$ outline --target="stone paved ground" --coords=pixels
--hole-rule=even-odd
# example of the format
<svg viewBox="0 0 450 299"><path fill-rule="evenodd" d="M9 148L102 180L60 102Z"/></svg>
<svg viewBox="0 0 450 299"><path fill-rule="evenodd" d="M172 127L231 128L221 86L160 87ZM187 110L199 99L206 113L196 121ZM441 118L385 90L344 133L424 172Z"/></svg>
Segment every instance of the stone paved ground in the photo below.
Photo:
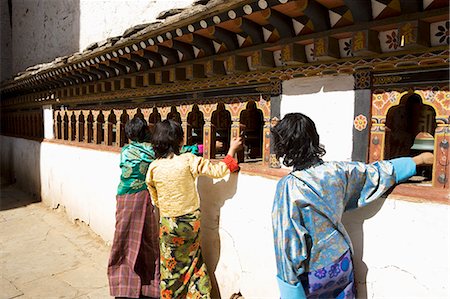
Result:
<svg viewBox="0 0 450 299"><path fill-rule="evenodd" d="M71 223L63 211L50 209L42 203L36 202L28 195L12 185L8 186L2 183L0 195L0 299L21 298L110 298L106 273L106 267L110 248L99 237L94 235L85 225Z"/></svg>

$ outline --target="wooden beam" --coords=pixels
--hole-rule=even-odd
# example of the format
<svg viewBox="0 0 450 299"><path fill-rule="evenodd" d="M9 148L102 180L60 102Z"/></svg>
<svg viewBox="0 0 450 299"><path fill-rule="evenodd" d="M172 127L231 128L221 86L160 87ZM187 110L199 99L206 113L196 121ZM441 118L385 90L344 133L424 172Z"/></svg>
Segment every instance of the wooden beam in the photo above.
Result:
<svg viewBox="0 0 450 299"><path fill-rule="evenodd" d="M211 77L224 75L226 74L225 67L225 63L224 61L212 60L208 60L205 64L205 76L207 77Z"/></svg>
<svg viewBox="0 0 450 299"><path fill-rule="evenodd" d="M429 24L423 21L417 20L418 21L413 21L400 24L398 31L399 39L399 46L404 50L410 50L419 48L428 47L430 42L430 28Z"/></svg>
<svg viewBox="0 0 450 299"><path fill-rule="evenodd" d="M352 38L352 51L355 56L365 56L374 54L381 53L380 41L378 37L378 32L373 30L364 30L362 31L358 31L353 33Z"/></svg>
<svg viewBox="0 0 450 299"><path fill-rule="evenodd" d="M128 70L126 66L118 63L112 60L107 60L109 61L104 62L104 66L105 65L112 68L116 69L118 72L117 76L118 75L123 75L128 73ZM100 65L102 65L101 63Z"/></svg>
<svg viewBox="0 0 450 299"><path fill-rule="evenodd" d="M130 69L126 71L128 72L126 73L131 73L136 72L138 71L137 66L135 61L131 60L131 57L130 57L131 55L124 56L121 57L116 58L118 59L117 60L113 59L111 59L115 61L122 65L123 65Z"/></svg>
<svg viewBox="0 0 450 299"><path fill-rule="evenodd" d="M281 54L281 59L283 64L286 65L296 65L300 64L308 62L307 61L305 50L304 46L299 44L292 43L292 44L285 45L282 49Z"/></svg>
<svg viewBox="0 0 450 299"><path fill-rule="evenodd" d="M94 66L90 66L86 68L88 72L90 72L98 75L98 76L100 80L109 78L108 77L108 75L106 71L98 69L98 68Z"/></svg>
<svg viewBox="0 0 450 299"><path fill-rule="evenodd" d="M178 57L179 61L186 61L191 60L195 58L194 53L194 51L191 45L175 40L172 39L167 42L168 47L175 49L178 53Z"/></svg>
<svg viewBox="0 0 450 299"><path fill-rule="evenodd" d="M371 20L372 18L371 1L369 0L357 0L359 1L351 0L344 0L344 4L349 8L353 16L353 19L355 23L367 22ZM407 0L405 1L409 1L411 0Z"/></svg>
<svg viewBox="0 0 450 299"><path fill-rule="evenodd" d="M292 19L292 20L294 32L296 36L308 34L314 32L314 27L313 23L309 17L305 16L300 16L298 17Z"/></svg>
<svg viewBox="0 0 450 299"><path fill-rule="evenodd" d="M251 57L249 68L250 71L261 70L265 70L273 68L275 66L274 61L273 52L261 49L262 50L253 51Z"/></svg>
<svg viewBox="0 0 450 299"><path fill-rule="evenodd" d="M163 65L162 59L160 54L147 50L141 50L136 52L138 55L151 61L150 66L151 68L160 67Z"/></svg>
<svg viewBox="0 0 450 299"><path fill-rule="evenodd" d="M228 75L238 73L246 72L250 69L248 69L248 65L247 58L243 56L232 55L232 56L227 57L226 61L225 62L225 66L226 74Z"/></svg>
<svg viewBox="0 0 450 299"><path fill-rule="evenodd" d="M203 64L190 64L192 65L188 65L185 70L185 78L188 80L193 80L199 78L204 78L206 77L205 73L205 69Z"/></svg>
<svg viewBox="0 0 450 299"><path fill-rule="evenodd" d="M308 1L308 3L306 9L304 10L304 14L310 18L313 23L314 27L314 31L317 32L325 31L329 29L330 29L330 24L328 12L328 9L317 2L315 1Z"/></svg>
<svg viewBox="0 0 450 299"><path fill-rule="evenodd" d="M163 64L164 65L168 65L175 64L179 62L179 59L177 51L173 49L162 46L158 46L158 52L161 56Z"/></svg>
<svg viewBox="0 0 450 299"><path fill-rule="evenodd" d="M107 73L108 74L108 78L114 77L118 74L115 68L107 66L108 65L102 64L97 64L93 66L98 69Z"/></svg>
<svg viewBox="0 0 450 299"><path fill-rule="evenodd" d="M212 26L207 28L208 31L211 36L217 38L215 39L218 39L213 42L214 44L215 52L218 53L222 52L226 50L230 51L238 48L238 45L234 35L235 34L231 32L216 26ZM225 50L223 47L221 46L225 46Z"/></svg>
<svg viewBox="0 0 450 299"><path fill-rule="evenodd" d="M123 57L135 62L137 65L138 63L138 71L145 71L150 69L151 68L150 63L148 59L141 56L137 54L133 53L129 54L127 54L123 55Z"/></svg>
<svg viewBox="0 0 450 299"><path fill-rule="evenodd" d="M247 19L243 18L239 18L234 20L234 24L242 30L243 31L237 34L242 35L246 37L250 37L250 43L253 44L259 44L264 42L261 29L261 26ZM238 46L242 47L242 44Z"/></svg>
<svg viewBox="0 0 450 299"><path fill-rule="evenodd" d="M323 61L331 60L335 59L340 58L339 44L337 39L332 37L327 36L320 38L314 39L314 55L318 60Z"/></svg>
<svg viewBox="0 0 450 299"><path fill-rule="evenodd" d="M292 27L292 22L291 18L276 11L271 9L266 9L261 12L261 13L264 18L273 26L278 30L278 34L279 34L281 38L290 37L294 36L294 31Z"/></svg>

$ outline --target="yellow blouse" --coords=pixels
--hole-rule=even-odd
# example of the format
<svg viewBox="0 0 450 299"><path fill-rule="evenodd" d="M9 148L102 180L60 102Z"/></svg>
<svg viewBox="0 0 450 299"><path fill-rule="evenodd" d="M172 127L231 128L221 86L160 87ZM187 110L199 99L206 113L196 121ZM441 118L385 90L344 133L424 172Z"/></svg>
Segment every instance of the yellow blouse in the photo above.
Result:
<svg viewBox="0 0 450 299"><path fill-rule="evenodd" d="M202 158L189 153L179 155L175 155L171 158L166 158L154 160L150 165L146 177L146 182L154 204L159 208L161 216L168 217L176 217L190 213L198 209L200 204L195 182L198 176L207 176L213 178L220 178L225 176L231 172L225 162L212 163L207 159Z"/></svg>

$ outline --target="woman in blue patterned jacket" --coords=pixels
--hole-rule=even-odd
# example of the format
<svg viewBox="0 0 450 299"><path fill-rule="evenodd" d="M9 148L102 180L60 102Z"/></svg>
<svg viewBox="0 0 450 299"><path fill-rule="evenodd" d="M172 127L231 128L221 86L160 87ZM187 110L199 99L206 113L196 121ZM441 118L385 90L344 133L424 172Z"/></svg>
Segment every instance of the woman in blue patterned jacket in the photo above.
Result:
<svg viewBox="0 0 450 299"><path fill-rule="evenodd" d="M275 154L282 159L284 166L293 167L293 171L278 182L272 213L272 219L277 266L277 278L282 299L291 298L355 298L354 274L351 255L352 249L351 241L341 221L344 211L364 206L378 198L395 184L404 180L415 174L417 165L433 163L433 155L427 152L412 158L400 158L368 164L357 162L324 162L321 158L326 152L320 143L314 122L308 117L300 113L289 113L272 130Z"/></svg>

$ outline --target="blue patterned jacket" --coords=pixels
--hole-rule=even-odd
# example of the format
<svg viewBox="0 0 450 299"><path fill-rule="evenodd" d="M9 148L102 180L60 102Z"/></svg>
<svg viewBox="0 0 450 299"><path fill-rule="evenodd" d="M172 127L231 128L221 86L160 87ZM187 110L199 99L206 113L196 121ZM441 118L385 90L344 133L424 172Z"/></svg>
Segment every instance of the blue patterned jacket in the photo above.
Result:
<svg viewBox="0 0 450 299"><path fill-rule="evenodd" d="M358 162L323 162L312 167L299 171L295 171L284 177L278 182L272 212L272 219L277 268L277 276L282 298L301 298L305 296L300 281L301 275L330 265L352 247L350 238L341 221L344 211L364 206L378 198L396 183L401 181L415 174L416 166L412 158L400 158L387 161L381 161L370 164L366 164Z"/></svg>

